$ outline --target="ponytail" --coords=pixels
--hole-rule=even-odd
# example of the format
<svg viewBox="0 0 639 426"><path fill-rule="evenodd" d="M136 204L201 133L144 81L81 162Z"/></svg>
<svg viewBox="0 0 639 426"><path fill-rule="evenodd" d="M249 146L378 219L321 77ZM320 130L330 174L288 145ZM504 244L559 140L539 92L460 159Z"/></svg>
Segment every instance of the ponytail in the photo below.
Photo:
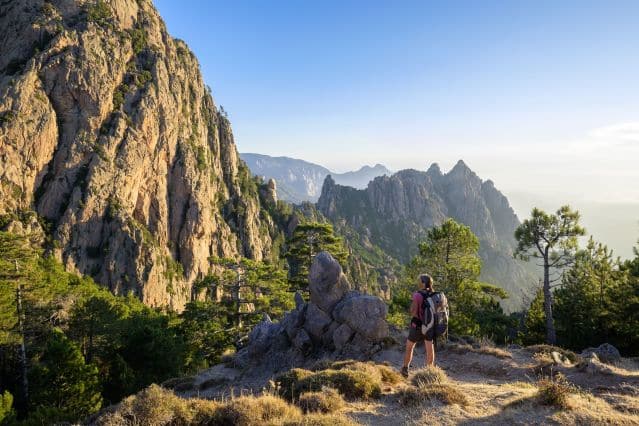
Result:
<svg viewBox="0 0 639 426"><path fill-rule="evenodd" d="M424 284L425 288L425 290L429 292L433 292L433 280L431 276L427 274L423 274L421 275L420 276L420 281Z"/></svg>

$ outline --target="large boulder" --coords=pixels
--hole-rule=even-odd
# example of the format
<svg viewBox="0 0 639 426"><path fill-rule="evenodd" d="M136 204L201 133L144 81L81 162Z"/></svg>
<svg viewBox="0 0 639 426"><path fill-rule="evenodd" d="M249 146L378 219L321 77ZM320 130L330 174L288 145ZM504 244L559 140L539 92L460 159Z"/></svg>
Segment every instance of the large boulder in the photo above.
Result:
<svg viewBox="0 0 639 426"><path fill-rule="evenodd" d="M292 340L295 336L298 330L303 326L305 319L304 314L306 309L302 309L298 310L294 310L287 312L280 322L281 325L285 331L287 336Z"/></svg>
<svg viewBox="0 0 639 426"><path fill-rule="evenodd" d="M313 339L319 340L327 330L332 321L331 316L318 307L316 304L312 302L308 304L304 325L304 328Z"/></svg>
<svg viewBox="0 0 639 426"><path fill-rule="evenodd" d="M293 340L293 346L304 354L308 353L312 350L313 346L312 341L310 337L304 329L300 329Z"/></svg>
<svg viewBox="0 0 639 426"><path fill-rule="evenodd" d="M355 333L347 324L342 324L334 331L333 336L333 342L335 349L340 350L348 343Z"/></svg>
<svg viewBox="0 0 639 426"><path fill-rule="evenodd" d="M371 340L380 340L388 336L389 331L387 321L386 323L387 306L382 299L376 296L364 295L360 295L344 299L338 304L333 311L333 317L338 321L349 325L354 331Z"/></svg>
<svg viewBox="0 0 639 426"><path fill-rule="evenodd" d="M248 347L250 355L257 355L266 352L273 344L277 339L278 335L284 330L279 323L273 323L268 315L264 315L264 319L251 330L248 337L249 342Z"/></svg>
<svg viewBox="0 0 639 426"><path fill-rule="evenodd" d="M360 359L369 358L382 348L382 340L388 336L389 330L386 321L387 307L381 297L366 295L351 290L338 262L329 253L323 252L316 256L311 268L309 281L310 301L306 303L300 292L295 295L296 308L286 313L279 323L275 324L267 317L251 331L247 347L239 351L234 358L234 364L242 368L252 364L261 366L270 365L276 367L287 363L293 365L302 361L310 355L319 356L350 357Z"/></svg>
<svg viewBox="0 0 639 426"><path fill-rule="evenodd" d="M600 362L608 364L617 365L621 360L621 355L617 348L612 345L608 343L605 343L596 348L588 348L582 351L580 355L584 358L588 358L591 354L595 354Z"/></svg>
<svg viewBox="0 0 639 426"><path fill-rule="evenodd" d="M326 312L330 312L349 290L350 286L342 271L340 264L327 252L320 252L314 259L309 272L309 282L310 300Z"/></svg>

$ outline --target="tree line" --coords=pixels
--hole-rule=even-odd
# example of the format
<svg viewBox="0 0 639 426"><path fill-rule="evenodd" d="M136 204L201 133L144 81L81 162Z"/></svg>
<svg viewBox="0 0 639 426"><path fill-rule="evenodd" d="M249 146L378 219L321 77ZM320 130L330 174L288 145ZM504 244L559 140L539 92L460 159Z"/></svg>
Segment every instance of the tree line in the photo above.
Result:
<svg viewBox="0 0 639 426"><path fill-rule="evenodd" d="M590 237L583 248L579 248L578 237L586 235L586 231L579 223L579 213L564 205L554 213L549 214L539 209L533 209L531 216L522 223L515 233L518 243L517 254L526 259L537 259L543 271L543 283L526 311L521 339L525 343L537 343L544 342L578 350L606 342L615 345L624 355L637 355L639 351L639 246L634 248L634 258L623 261L606 246Z"/></svg>
<svg viewBox="0 0 639 426"><path fill-rule="evenodd" d="M225 351L234 349L265 311L277 317L293 306L293 298L285 270L279 266L243 259L234 264L243 271L241 286L250 290L242 300L225 293L220 299L206 297L192 300L180 314L146 306L134 295L117 296L88 278L65 272L63 266L53 258L43 254L37 243L24 236L0 231L0 423L44 424L80 421L104 406L115 403L153 383L160 383L170 378L194 373L220 361ZM201 292L214 285L236 285L226 259L212 259L213 264L224 265L218 272L196 283L196 289ZM238 323L239 303L249 304L252 308Z"/></svg>

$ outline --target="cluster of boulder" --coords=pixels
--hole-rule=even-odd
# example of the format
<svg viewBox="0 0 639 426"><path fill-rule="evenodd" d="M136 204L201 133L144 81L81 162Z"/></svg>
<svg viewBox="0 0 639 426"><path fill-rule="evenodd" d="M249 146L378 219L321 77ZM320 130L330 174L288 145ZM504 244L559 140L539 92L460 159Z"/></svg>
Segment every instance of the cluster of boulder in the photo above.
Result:
<svg viewBox="0 0 639 426"><path fill-rule="evenodd" d="M247 346L236 355L236 361L243 363L266 355L273 356L286 352L295 357L306 357L312 354L319 355L330 354L335 357L345 356L359 358L368 357L382 349L382 343L389 334L388 322L386 322L387 306L380 297L363 294L353 291L338 262L328 252L320 252L314 259L309 272L309 293L310 299L307 303L299 292L295 295L296 306L294 310L287 312L280 322L273 322L267 316L250 332Z"/></svg>

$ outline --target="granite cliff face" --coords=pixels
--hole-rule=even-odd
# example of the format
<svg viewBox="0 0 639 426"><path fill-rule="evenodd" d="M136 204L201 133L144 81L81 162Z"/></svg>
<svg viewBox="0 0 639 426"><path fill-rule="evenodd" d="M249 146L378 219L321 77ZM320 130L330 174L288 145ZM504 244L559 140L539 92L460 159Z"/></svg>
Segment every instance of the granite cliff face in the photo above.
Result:
<svg viewBox="0 0 639 426"><path fill-rule="evenodd" d="M335 173L322 166L302 160L286 157L273 157L266 155L250 153L241 153L240 155L255 175L269 179L273 179L277 182L279 195L283 200L294 203L300 203L305 201L316 202L320 194L324 179L330 174L338 184L358 188L365 188L369 182L376 177L392 174L386 167L380 164L373 166L363 166L359 170L342 173Z"/></svg>
<svg viewBox="0 0 639 426"><path fill-rule="evenodd" d="M118 293L135 293L147 304L181 308L191 297L191 284L210 270L210 256L244 256L259 260L269 256L276 229L269 215L262 209L256 184L245 164L238 157L229 121L217 108L209 90L205 87L196 58L182 41L172 38L150 0L36 0L6 1L0 2L0 202L0 216L33 209L50 224L56 254L70 270L88 274Z"/></svg>
<svg viewBox="0 0 639 426"><path fill-rule="evenodd" d="M327 177L317 204L319 211L335 223L345 222L367 240L376 245L402 263L409 261L417 252L418 243L424 240L429 228L441 224L448 216L469 226L480 240L480 255L483 261L482 278L508 290L512 298L505 303L510 307L518 306L522 296L522 289L527 289L536 283L536 279L522 262L516 261L512 255L515 244L513 233L519 222L507 199L496 189L491 181L483 181L460 160L449 173L443 174L436 164L432 165L427 172L404 170L390 176L379 177L370 182L365 191L337 185L331 177Z"/></svg>

